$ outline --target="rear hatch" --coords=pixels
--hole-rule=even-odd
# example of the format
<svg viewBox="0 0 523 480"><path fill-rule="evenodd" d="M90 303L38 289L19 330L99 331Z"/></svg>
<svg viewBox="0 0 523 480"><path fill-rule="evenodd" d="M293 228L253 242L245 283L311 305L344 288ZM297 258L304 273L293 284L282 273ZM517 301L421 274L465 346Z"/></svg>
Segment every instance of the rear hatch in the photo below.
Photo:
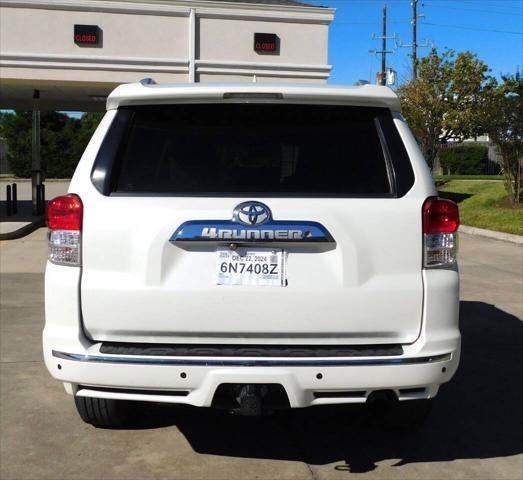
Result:
<svg viewBox="0 0 523 480"><path fill-rule="evenodd" d="M84 200L81 300L84 329L92 339L102 341L156 343L271 344L376 344L409 343L416 339L421 328L423 289L421 271L422 246L421 213L422 198L408 193L414 183L414 173L388 108L287 103L268 99L260 102L120 106L98 153ZM268 259L269 267L248 262L245 255ZM252 266L250 274L236 275L242 261ZM276 263L277 277L263 276L271 265Z"/></svg>

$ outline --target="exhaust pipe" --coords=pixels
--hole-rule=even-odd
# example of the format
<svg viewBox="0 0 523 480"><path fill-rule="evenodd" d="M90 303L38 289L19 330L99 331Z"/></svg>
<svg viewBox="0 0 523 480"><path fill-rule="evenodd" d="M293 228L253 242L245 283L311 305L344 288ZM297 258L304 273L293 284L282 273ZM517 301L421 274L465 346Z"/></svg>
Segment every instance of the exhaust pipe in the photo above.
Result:
<svg viewBox="0 0 523 480"><path fill-rule="evenodd" d="M384 423L388 417L392 414L398 403L398 398L395 392L391 390L379 390L371 392L367 399L367 404L368 410L372 418L380 423Z"/></svg>

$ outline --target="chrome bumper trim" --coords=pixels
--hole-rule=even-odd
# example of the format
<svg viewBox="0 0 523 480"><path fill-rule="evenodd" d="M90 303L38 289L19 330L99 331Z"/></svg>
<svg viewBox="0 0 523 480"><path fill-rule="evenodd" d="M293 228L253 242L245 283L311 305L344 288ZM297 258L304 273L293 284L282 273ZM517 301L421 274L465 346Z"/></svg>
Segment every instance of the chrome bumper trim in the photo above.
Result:
<svg viewBox="0 0 523 480"><path fill-rule="evenodd" d="M235 358L181 358L137 357L110 355L88 355L63 352L52 350L53 357L71 361L98 363L145 365L188 366L214 366L218 367L229 366L252 367L278 367L283 366L298 367L321 366L373 366L426 364L451 360L452 354L448 353L430 356L406 358L397 357L393 358L374 358L368 359L350 358L309 359L295 358L261 358L257 359Z"/></svg>

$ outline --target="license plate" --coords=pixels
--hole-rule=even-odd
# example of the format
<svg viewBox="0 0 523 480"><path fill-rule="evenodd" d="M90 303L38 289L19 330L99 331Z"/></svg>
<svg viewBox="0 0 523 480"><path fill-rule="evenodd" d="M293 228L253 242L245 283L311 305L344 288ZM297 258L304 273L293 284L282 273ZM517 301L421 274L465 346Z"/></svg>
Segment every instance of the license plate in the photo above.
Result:
<svg viewBox="0 0 523 480"><path fill-rule="evenodd" d="M277 249L263 248L253 249L248 248L233 250L224 248L217 250L217 260L216 264L217 280L217 285L241 285L264 286L286 286L287 282L286 277L286 252L282 249Z"/></svg>

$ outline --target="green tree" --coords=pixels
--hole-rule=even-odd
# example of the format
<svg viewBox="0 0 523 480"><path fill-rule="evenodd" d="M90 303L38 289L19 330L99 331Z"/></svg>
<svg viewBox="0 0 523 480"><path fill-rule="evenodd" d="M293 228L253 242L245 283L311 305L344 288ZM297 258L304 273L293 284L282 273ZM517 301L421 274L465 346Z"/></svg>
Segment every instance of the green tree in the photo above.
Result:
<svg viewBox="0 0 523 480"><path fill-rule="evenodd" d="M511 203L518 204L523 201L522 177L523 155L523 77L518 71L515 75L502 76L502 83L494 82L491 86L491 93L488 97L483 113L483 125L491 140L497 146L501 159L501 167L505 180L505 186Z"/></svg>
<svg viewBox="0 0 523 480"><path fill-rule="evenodd" d="M80 120L72 118L60 112L41 112L41 167L45 177L52 178L67 178L71 177L82 154L89 140L103 115L97 112L84 114ZM10 168L17 177L30 177L32 168L32 112L18 111L13 113L5 112L0 115L0 136L5 139L8 146L7 153L7 158Z"/></svg>
<svg viewBox="0 0 523 480"><path fill-rule="evenodd" d="M7 151L6 156L11 171L16 175L22 177L31 177L31 157L32 153L31 134L32 117L30 112L23 112L17 111L13 113L3 112L0 118L0 135L7 143Z"/></svg>
<svg viewBox="0 0 523 480"><path fill-rule="evenodd" d="M87 112L83 114L79 123L79 128L71 143L71 154L74 156L76 163L78 162L97 127L106 112Z"/></svg>
<svg viewBox="0 0 523 480"><path fill-rule="evenodd" d="M419 143L431 169L442 145L450 142L460 142L467 138L474 137L484 133L481 129L481 108L485 101L485 96L493 80L488 74L489 70L487 65L470 52L456 53L452 50L446 49L440 54L433 48L429 55L418 61L418 78L400 87L398 91L402 105L402 111Z"/></svg>
<svg viewBox="0 0 523 480"><path fill-rule="evenodd" d="M42 167L45 177L52 178L68 178L72 175L78 159L74 158L73 153L70 148L72 141L79 129L79 121L59 112L42 112L41 117Z"/></svg>

